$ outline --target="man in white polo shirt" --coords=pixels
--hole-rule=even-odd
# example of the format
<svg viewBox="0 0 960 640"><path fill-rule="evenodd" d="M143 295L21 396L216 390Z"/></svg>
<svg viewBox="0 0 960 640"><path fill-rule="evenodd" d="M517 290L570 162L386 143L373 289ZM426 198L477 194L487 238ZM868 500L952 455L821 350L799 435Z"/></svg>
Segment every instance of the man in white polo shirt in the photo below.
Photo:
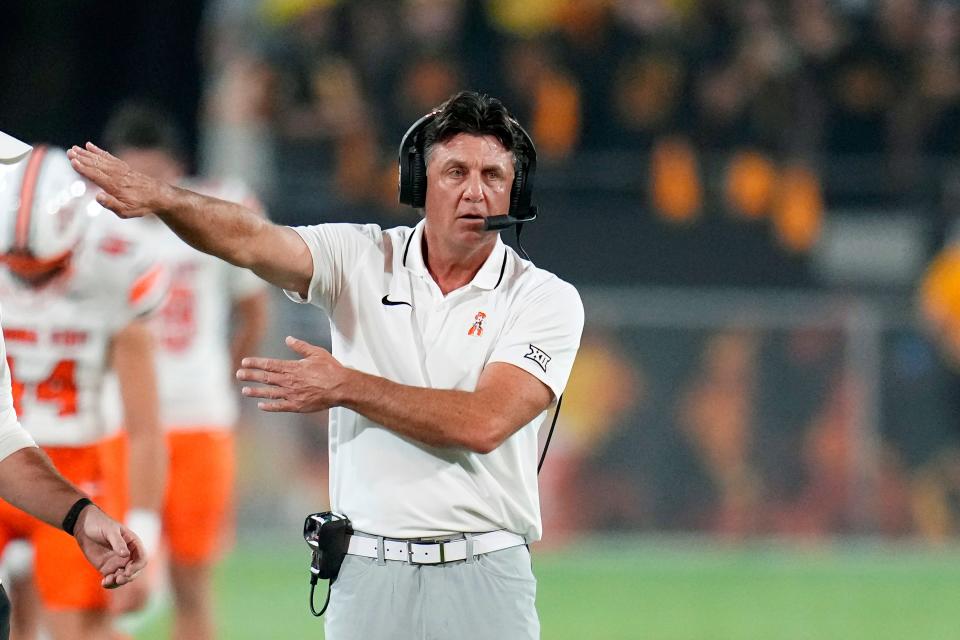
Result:
<svg viewBox="0 0 960 640"><path fill-rule="evenodd" d="M243 388L266 411L314 412L330 408L331 506L351 519L356 532L333 589L325 628L329 640L411 638L539 638L539 623L534 605L536 585L526 544L541 538L536 474L537 431L565 386L580 341L584 310L574 287L523 260L488 229L507 212L515 220L531 220L530 187L536 157L532 142L497 99L463 91L414 124L401 146L401 200L424 209L424 218L415 228L324 224L293 229L272 224L239 206L206 198L147 178L92 144L70 151L75 168L104 189L99 202L125 218L153 212L191 245L252 271L288 291L293 299L317 305L330 314L333 354L291 337L286 343L303 358L295 361L245 358L237 378L266 385Z"/></svg>
<svg viewBox="0 0 960 640"><path fill-rule="evenodd" d="M106 515L54 469L49 460L19 423L14 409L10 375L3 338L0 331L0 497L37 518L74 536L87 560L103 575L102 586L110 588L127 584L146 564L142 543L135 534ZM0 165L13 165L30 153L31 147L0 131ZM9 633L9 600L0 585L0 639L6 640Z"/></svg>

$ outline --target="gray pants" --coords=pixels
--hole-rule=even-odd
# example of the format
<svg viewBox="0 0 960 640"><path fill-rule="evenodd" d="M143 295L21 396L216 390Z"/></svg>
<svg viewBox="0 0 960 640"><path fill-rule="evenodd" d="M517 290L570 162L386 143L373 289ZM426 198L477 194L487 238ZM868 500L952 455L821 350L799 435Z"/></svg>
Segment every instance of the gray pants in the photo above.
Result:
<svg viewBox="0 0 960 640"><path fill-rule="evenodd" d="M330 605L325 615L325 632L327 640L537 640L540 636L540 626L535 606L536 580L532 573L530 555L526 547L519 546L474 557L469 560L437 565L413 565L398 561L383 561L359 556L347 555L332 589Z"/></svg>

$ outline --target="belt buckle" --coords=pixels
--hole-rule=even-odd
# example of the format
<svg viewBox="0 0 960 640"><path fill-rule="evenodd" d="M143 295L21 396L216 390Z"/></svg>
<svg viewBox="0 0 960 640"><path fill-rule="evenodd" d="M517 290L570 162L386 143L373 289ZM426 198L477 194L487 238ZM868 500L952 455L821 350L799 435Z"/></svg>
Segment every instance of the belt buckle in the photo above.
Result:
<svg viewBox="0 0 960 640"><path fill-rule="evenodd" d="M417 565L430 564L440 564L445 563L444 541L426 542L407 541L407 551L408 563ZM429 546L434 545L439 546L439 561L435 562L429 561L422 562L415 559L413 553L413 545L424 546Z"/></svg>

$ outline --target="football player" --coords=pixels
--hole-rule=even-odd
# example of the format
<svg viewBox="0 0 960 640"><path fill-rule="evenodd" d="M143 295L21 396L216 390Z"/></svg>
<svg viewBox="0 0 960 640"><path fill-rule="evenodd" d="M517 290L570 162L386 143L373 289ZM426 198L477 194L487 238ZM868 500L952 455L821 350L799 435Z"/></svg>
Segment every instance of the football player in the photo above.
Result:
<svg viewBox="0 0 960 640"><path fill-rule="evenodd" d="M215 637L211 572L224 547L224 537L230 533L232 488L234 476L234 426L238 418L238 392L233 375L243 355L255 352L266 325L266 287L256 275L189 247L157 219L151 216L134 221L128 226L156 251L172 276L169 296L150 323L155 338L162 424L165 428L170 455L168 488L163 507L163 529L169 553L169 574L175 603L174 639L207 640ZM180 133L169 115L148 105L131 103L119 108L106 127L105 142L115 153L139 171L192 190L263 211L253 194L238 180L187 180Z"/></svg>
<svg viewBox="0 0 960 640"><path fill-rule="evenodd" d="M110 458L107 427L102 412L102 384L108 368L118 373L129 440L130 507L126 522L141 534L147 548L155 548L159 530L158 510L164 486L166 453L159 425L151 336L142 317L160 304L167 289L167 273L143 247L100 209L60 148L37 147L23 162L0 168L0 294L4 307L4 329L13 403L22 424L49 456L57 469L107 511L117 514L117 499L106 481L109 469L118 463ZM0 502L0 550L13 539L28 539L35 548L36 583L45 611L46 626L55 640L112 638L107 595L100 587L102 577L86 563L70 537L4 502ZM137 581L135 594L126 593L127 603L144 603L146 582Z"/></svg>

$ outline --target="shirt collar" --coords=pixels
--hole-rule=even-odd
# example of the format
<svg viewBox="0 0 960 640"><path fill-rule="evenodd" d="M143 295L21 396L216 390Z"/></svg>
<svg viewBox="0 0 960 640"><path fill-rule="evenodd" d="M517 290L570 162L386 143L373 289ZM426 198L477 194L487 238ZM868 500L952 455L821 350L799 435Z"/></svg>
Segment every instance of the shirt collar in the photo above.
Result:
<svg viewBox="0 0 960 640"><path fill-rule="evenodd" d="M407 269L419 275L429 277L429 273L425 264L422 253L422 241L425 225L425 219L421 219L419 223L415 226L406 243L403 248L402 265Z"/></svg>
<svg viewBox="0 0 960 640"><path fill-rule="evenodd" d="M506 265L506 247L498 234L495 246L486 260L470 284L482 289L491 290L497 287L502 280ZM402 263L405 268L423 277L431 277L426 267L422 253L422 242L425 224L425 218L417 224L404 247Z"/></svg>

